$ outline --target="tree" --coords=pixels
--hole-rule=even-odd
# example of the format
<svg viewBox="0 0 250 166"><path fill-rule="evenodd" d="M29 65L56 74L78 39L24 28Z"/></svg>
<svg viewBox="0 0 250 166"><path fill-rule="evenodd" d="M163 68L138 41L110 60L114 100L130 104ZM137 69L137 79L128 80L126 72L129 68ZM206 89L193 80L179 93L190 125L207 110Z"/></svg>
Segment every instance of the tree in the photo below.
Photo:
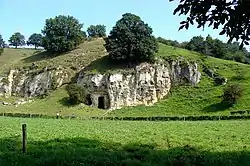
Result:
<svg viewBox="0 0 250 166"><path fill-rule="evenodd" d="M3 53L4 49L5 43L1 35L0 36L0 55Z"/></svg>
<svg viewBox="0 0 250 166"><path fill-rule="evenodd" d="M206 38L205 43L205 54L210 56L214 56L213 55L212 51L214 47L214 40L213 39L209 34Z"/></svg>
<svg viewBox="0 0 250 166"><path fill-rule="evenodd" d="M240 47L241 49L245 43L245 45L249 45L248 41L250 40L249 34L250 32L250 0L196 0L192 1L188 0L180 0L179 4L174 11L173 14L179 13L179 15L188 15L185 21L180 22L180 26L179 30L184 28L188 29L190 24L194 26L194 22L197 22L198 24L197 28L205 27L206 23L210 22L209 23L209 27L213 25L213 29L218 29L222 25L222 30L219 35L225 35L225 34L229 37L228 44L234 39L238 40L241 39L242 41ZM175 0L169 0L170 2Z"/></svg>
<svg viewBox="0 0 250 166"><path fill-rule="evenodd" d="M83 38L83 33L81 30L83 26L77 19L71 16L67 16L59 15L54 18L46 19L45 25L43 30L41 31L44 35L43 42L43 47L48 51L55 53L60 53L69 51L75 49L79 44L83 42L84 36Z"/></svg>
<svg viewBox="0 0 250 166"><path fill-rule="evenodd" d="M155 37L152 35L153 31L151 27L147 24L142 21L140 17L130 13L127 13L123 14L121 19L116 22L116 24L111 31L109 35L105 40L106 42L104 46L105 46L107 51L109 52L109 56L113 59L118 60L127 60L130 62L135 62L151 60L154 58L154 53L158 51L158 43Z"/></svg>
<svg viewBox="0 0 250 166"><path fill-rule="evenodd" d="M216 39L213 41L213 47L211 52L213 55L215 57L224 59L224 57L225 57L227 53L226 44L221 41L222 40Z"/></svg>
<svg viewBox="0 0 250 166"><path fill-rule="evenodd" d="M106 26L102 25L91 25L87 30L89 36L92 37L105 37L106 35Z"/></svg>
<svg viewBox="0 0 250 166"><path fill-rule="evenodd" d="M16 49L18 46L22 46L25 45L25 37L19 32L14 33L12 36L11 36L9 40L10 44L10 45L15 46Z"/></svg>
<svg viewBox="0 0 250 166"><path fill-rule="evenodd" d="M86 40L87 36L86 32L84 31L82 31L81 34L83 38L83 40Z"/></svg>
<svg viewBox="0 0 250 166"><path fill-rule="evenodd" d="M186 49L199 52L201 53L205 53L205 42L203 37L201 36L194 36L189 42L186 46Z"/></svg>
<svg viewBox="0 0 250 166"><path fill-rule="evenodd" d="M35 47L35 49L40 46L42 46L42 42L43 36L40 34L35 33L33 34L29 37L29 38L27 42L27 45L34 45Z"/></svg>

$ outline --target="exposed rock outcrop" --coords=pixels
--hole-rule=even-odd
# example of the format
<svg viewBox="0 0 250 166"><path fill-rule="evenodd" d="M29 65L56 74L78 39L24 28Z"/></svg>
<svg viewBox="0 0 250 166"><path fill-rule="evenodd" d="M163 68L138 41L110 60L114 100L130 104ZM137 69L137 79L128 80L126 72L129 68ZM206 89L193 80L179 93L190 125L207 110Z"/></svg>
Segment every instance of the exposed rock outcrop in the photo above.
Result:
<svg viewBox="0 0 250 166"><path fill-rule="evenodd" d="M165 64L155 64L143 63L135 67L132 71L133 72L125 73L122 72L113 74L89 74L84 72L84 70L80 72L77 81L78 84L83 86L87 89L88 93L86 97L88 104L97 107L105 109L118 109L125 106L146 105L151 105L155 103L159 100L166 96L169 92L172 85L175 84L189 83L191 85L196 85L200 80L201 75L199 71L196 63L182 63L178 61L173 61Z"/></svg>
<svg viewBox="0 0 250 166"><path fill-rule="evenodd" d="M61 86L63 84L63 80L64 80L68 77L67 72L59 68L56 68L58 69L35 71L11 70L10 71L7 75L7 76L0 77L0 96L4 96L7 97L11 96L32 97L40 96L46 94L48 90L54 89Z"/></svg>

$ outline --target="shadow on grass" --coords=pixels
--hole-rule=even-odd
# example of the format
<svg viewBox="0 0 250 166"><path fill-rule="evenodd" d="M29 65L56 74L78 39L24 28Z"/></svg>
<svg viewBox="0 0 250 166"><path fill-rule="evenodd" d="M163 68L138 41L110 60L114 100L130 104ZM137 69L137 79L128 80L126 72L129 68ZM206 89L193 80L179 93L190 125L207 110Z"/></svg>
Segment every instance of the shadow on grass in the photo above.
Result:
<svg viewBox="0 0 250 166"><path fill-rule="evenodd" d="M40 61L45 60L51 59L56 57L57 56L61 54L53 54L49 52L45 51L36 51L33 55L23 59L22 61L24 61L26 63L31 63Z"/></svg>
<svg viewBox="0 0 250 166"><path fill-rule="evenodd" d="M13 165L24 166L57 166L61 165L68 166L91 165L123 165L134 166L132 165L164 166L168 165L175 166L189 166L193 165L198 166L211 166L209 165L218 166L241 166L250 165L250 151L226 152L214 153L198 149L187 145L182 147L175 147L163 150L156 150L155 145L131 143L133 144L122 145L118 143L110 142L102 142L95 140L85 138L59 139L50 140L42 142L31 140L28 141L27 155L22 154L21 147L20 137L13 137L11 138L5 138L0 140L0 166L7 166Z"/></svg>
<svg viewBox="0 0 250 166"><path fill-rule="evenodd" d="M64 97L58 101L61 105L65 106L70 107L76 106L78 104L74 104L70 101L69 97Z"/></svg>
<svg viewBox="0 0 250 166"><path fill-rule="evenodd" d="M203 111L210 112L215 112L224 111L230 108L231 106L231 105L221 102L217 103L211 105L204 108Z"/></svg>
<svg viewBox="0 0 250 166"><path fill-rule="evenodd" d="M111 59L107 56L105 56L103 57L91 62L88 66L85 67L83 71L96 71L100 73L106 73L108 71L118 70L122 70L127 71L125 70L130 69L136 66L136 64L128 64L121 61L116 61Z"/></svg>

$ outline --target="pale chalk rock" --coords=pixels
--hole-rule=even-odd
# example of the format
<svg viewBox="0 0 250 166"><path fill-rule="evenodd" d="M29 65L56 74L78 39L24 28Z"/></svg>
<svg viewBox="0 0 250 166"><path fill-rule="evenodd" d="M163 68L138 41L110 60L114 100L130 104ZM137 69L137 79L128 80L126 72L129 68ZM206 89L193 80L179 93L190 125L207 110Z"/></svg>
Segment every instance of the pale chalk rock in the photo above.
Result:
<svg viewBox="0 0 250 166"><path fill-rule="evenodd" d="M88 92L86 99L88 104L92 106L110 110L117 109L127 106L145 105L149 106L164 98L169 92L172 85L175 84L190 83L188 84L194 85L198 84L200 80L201 74L198 70L197 64L186 63L185 65L181 65L179 61L173 61L168 64L154 64L144 63L137 65L131 73L121 73L123 72L112 74L89 74L84 72L84 70L80 72L76 83L84 87L85 87Z"/></svg>
<svg viewBox="0 0 250 166"><path fill-rule="evenodd" d="M60 69L54 69L56 70L45 71L41 71L38 73L31 73L28 71L10 70L10 71L6 76L0 77L0 96L4 96L7 97L11 96L30 97L34 97L43 95L47 93L47 91L61 86L66 78L68 77L67 72Z"/></svg>

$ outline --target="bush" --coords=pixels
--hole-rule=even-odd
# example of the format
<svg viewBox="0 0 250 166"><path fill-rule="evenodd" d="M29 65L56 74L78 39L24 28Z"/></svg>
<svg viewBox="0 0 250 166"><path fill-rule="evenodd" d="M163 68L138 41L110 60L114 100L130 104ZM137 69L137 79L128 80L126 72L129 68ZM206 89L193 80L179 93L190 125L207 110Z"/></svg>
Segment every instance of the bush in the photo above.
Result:
<svg viewBox="0 0 250 166"><path fill-rule="evenodd" d="M83 103L85 102L86 94L86 89L84 87L77 85L79 84L73 83L68 85L67 85L66 89L69 96L69 99L71 104L76 104Z"/></svg>
<svg viewBox="0 0 250 166"><path fill-rule="evenodd" d="M231 84L233 85L229 85L224 89L224 93L222 97L223 97L223 102L229 104L229 105L233 105L237 103L238 100L242 97L243 93L243 88L238 84Z"/></svg>
<svg viewBox="0 0 250 166"><path fill-rule="evenodd" d="M122 19L118 20L116 24L111 31L109 36L105 40L105 45L104 45L109 54L110 59L119 60L122 62L134 62L149 61L154 60L154 56L157 51L159 47L156 38L152 35L153 31L152 28L142 21L140 17L130 13L122 14Z"/></svg>

